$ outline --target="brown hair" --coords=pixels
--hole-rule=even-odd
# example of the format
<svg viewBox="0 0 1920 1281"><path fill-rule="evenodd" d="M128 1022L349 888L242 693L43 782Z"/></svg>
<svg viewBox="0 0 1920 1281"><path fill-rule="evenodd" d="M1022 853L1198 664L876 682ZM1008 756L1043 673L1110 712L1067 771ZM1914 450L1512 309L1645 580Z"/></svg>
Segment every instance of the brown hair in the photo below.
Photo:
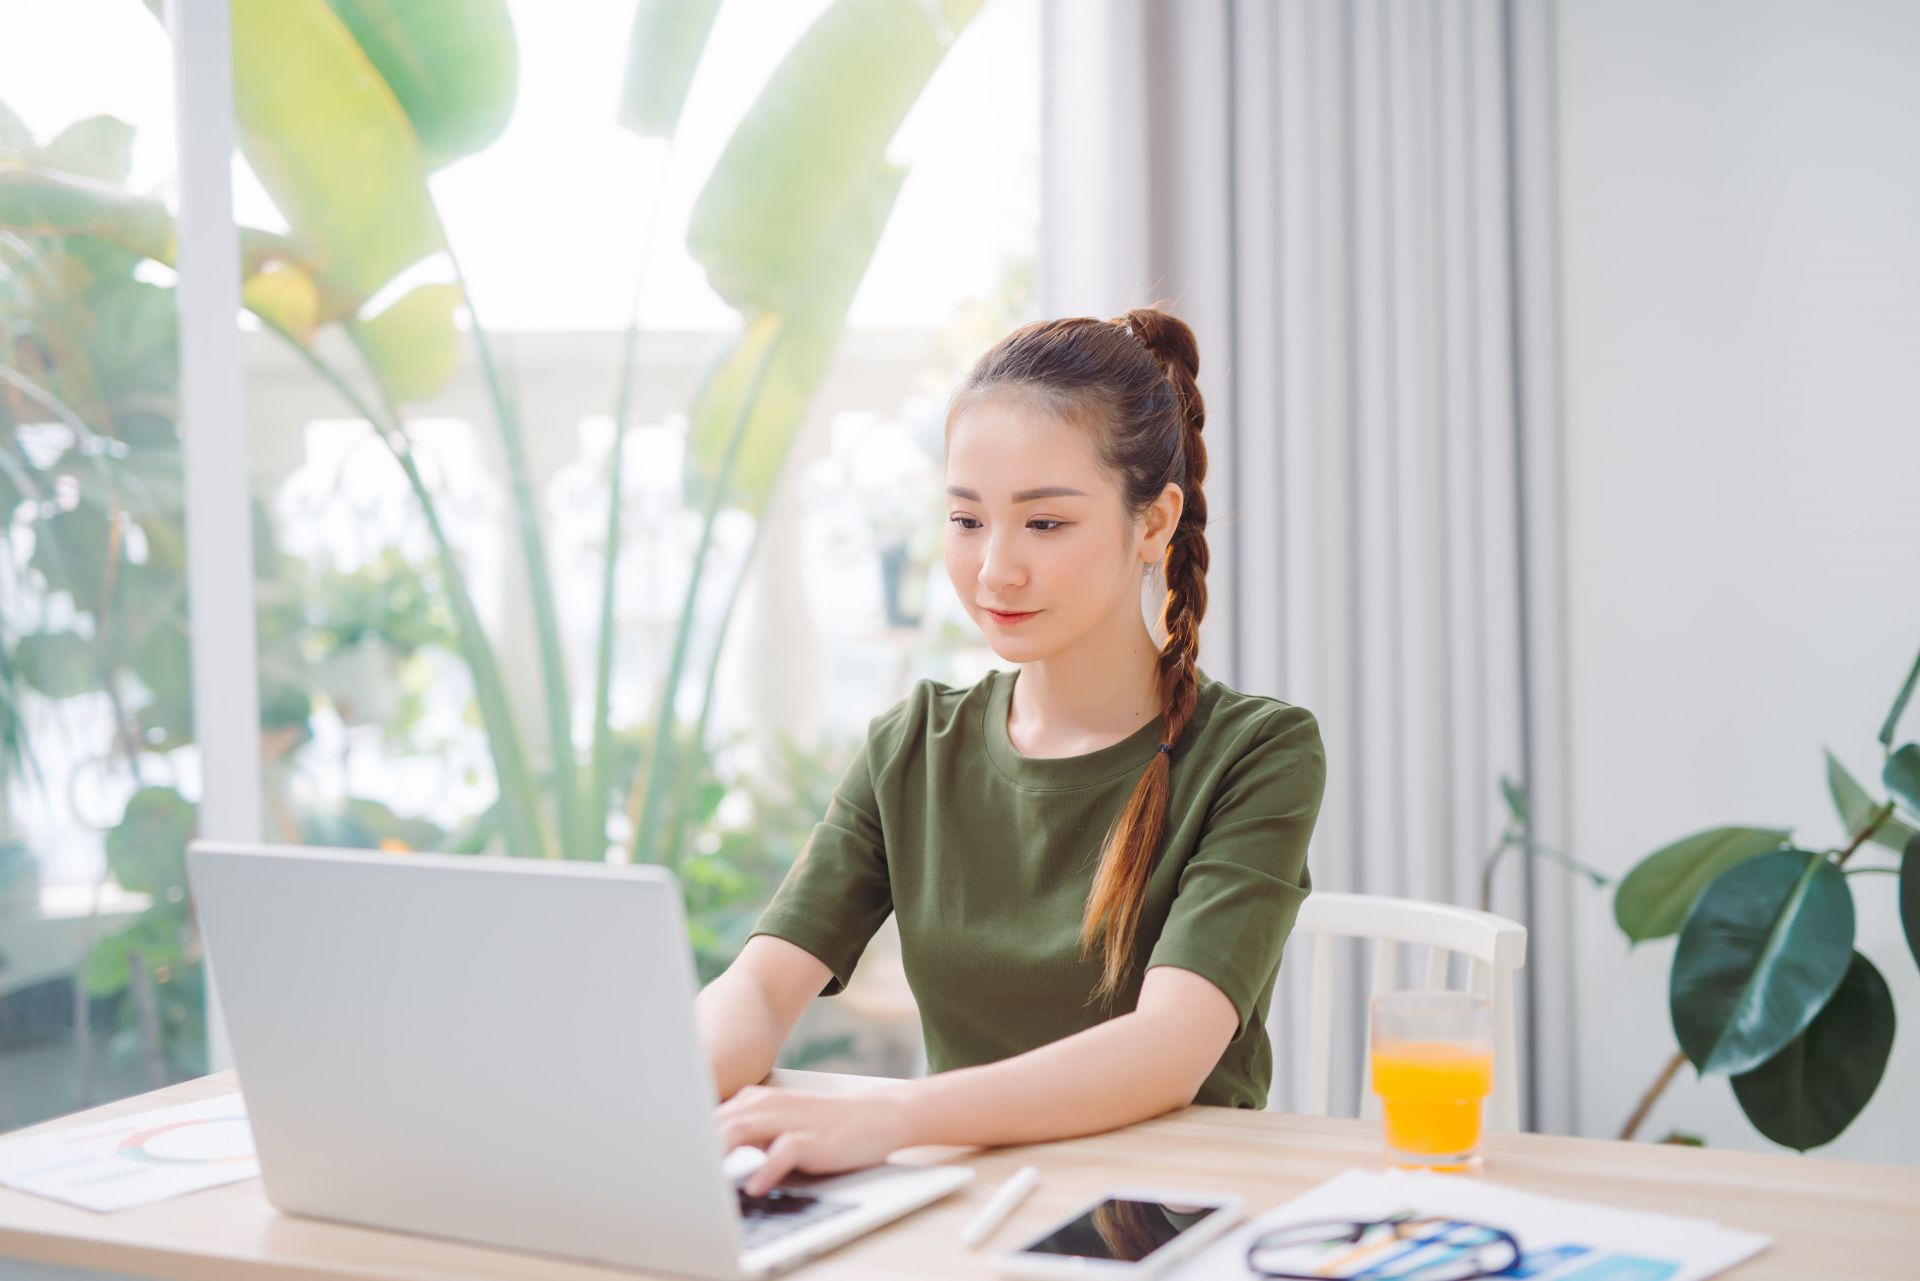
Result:
<svg viewBox="0 0 1920 1281"><path fill-rule="evenodd" d="M1157 666L1157 688L1165 727L1162 746L1145 768L1105 841L1082 921L1082 955L1102 949L1103 974L1094 996L1110 1000L1125 980L1150 875L1164 831L1172 751L1195 712L1198 632L1207 605L1207 507L1202 488L1207 466L1204 403L1196 383L1199 352L1190 326L1153 306L1104 321L1087 316L1036 322L1013 331L980 358L954 397L947 419L949 428L967 406L996 388L1031 397L1043 410L1090 427L1101 461L1120 479L1126 510L1137 519L1170 482L1181 486L1185 502L1165 558L1167 593L1159 620L1167 635Z"/></svg>

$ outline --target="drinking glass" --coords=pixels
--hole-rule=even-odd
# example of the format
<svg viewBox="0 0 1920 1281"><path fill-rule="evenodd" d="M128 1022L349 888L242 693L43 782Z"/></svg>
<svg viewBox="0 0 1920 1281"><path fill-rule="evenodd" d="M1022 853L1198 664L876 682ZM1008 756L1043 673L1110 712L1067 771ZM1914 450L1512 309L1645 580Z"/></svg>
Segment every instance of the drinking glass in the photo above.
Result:
<svg viewBox="0 0 1920 1281"><path fill-rule="evenodd" d="M1464 993L1439 991L1400 991L1380 995L1371 1001L1371 1083L1382 1102L1388 1160L1400 1167L1455 1172L1478 1172L1482 1167L1481 1138L1484 1102L1493 1081L1492 1019L1488 1000Z"/></svg>

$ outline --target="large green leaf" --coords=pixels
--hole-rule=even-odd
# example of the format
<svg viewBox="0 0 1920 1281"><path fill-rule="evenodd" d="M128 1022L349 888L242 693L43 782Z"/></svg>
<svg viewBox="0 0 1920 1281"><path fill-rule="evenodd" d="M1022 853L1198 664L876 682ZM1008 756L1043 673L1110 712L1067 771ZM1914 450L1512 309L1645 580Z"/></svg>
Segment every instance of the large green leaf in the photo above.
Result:
<svg viewBox="0 0 1920 1281"><path fill-rule="evenodd" d="M1881 807L1878 802L1850 775L1829 750L1826 754L1829 786L1836 808L1845 826L1849 839L1863 827ZM1870 840L1896 851L1904 849L1916 830L1890 815L1876 829Z"/></svg>
<svg viewBox="0 0 1920 1281"><path fill-rule="evenodd" d="M424 400L436 394L451 378L458 363L458 337L452 317L464 298L458 284L431 283L419 286L367 321L347 321L347 331L395 402Z"/></svg>
<svg viewBox="0 0 1920 1281"><path fill-rule="evenodd" d="M1785 848L1760 855L1721 873L1702 893L1681 932L1670 975L1670 1012L1681 1048L1700 1073L1744 1073L1771 1058L1806 1028L1840 984L1851 957L1855 924L1853 901L1840 868L1820 853Z"/></svg>
<svg viewBox="0 0 1920 1281"><path fill-rule="evenodd" d="M48 590L69 592L78 611L97 610L104 604L112 533L110 521L97 504L82 504L36 521L34 549L28 563L45 576Z"/></svg>
<svg viewBox="0 0 1920 1281"><path fill-rule="evenodd" d="M120 824L108 833L105 844L107 859L118 883L129 890L160 895L187 884L184 856L195 826L195 808L172 788L150 786L137 791L128 803Z"/></svg>
<svg viewBox="0 0 1920 1281"><path fill-rule="evenodd" d="M744 313L771 311L789 315L820 308L810 292L821 274L818 256L824 247L850 239L841 225L875 202L887 144L947 51L953 36L979 7L979 0L950 0L937 11L915 0L836 0L794 44L728 142L692 209L687 247L720 297Z"/></svg>
<svg viewBox="0 0 1920 1281"><path fill-rule="evenodd" d="M1628 873L1616 890L1614 912L1618 925L1631 941L1636 943L1677 933L1702 890L1723 872L1758 855L1782 846L1791 834L1789 830L1723 826L1693 834L1648 855Z"/></svg>
<svg viewBox="0 0 1920 1281"><path fill-rule="evenodd" d="M329 5L388 84L412 125L428 166L435 169L485 147L501 135L512 113L517 90L518 50L506 0L328 0Z"/></svg>
<svg viewBox="0 0 1920 1281"><path fill-rule="evenodd" d="M428 166L413 127L398 98L346 26L324 0L232 0L232 31L235 105L240 149L299 240L314 247L323 321L349 314L405 268L446 248L443 232L426 184Z"/></svg>
<svg viewBox="0 0 1920 1281"><path fill-rule="evenodd" d="M0 155L27 153L35 148L33 136L19 116L4 104L0 102Z"/></svg>
<svg viewBox="0 0 1920 1281"><path fill-rule="evenodd" d="M1907 743L1892 753L1887 760L1883 772L1882 780L1890 793L1909 813L1920 815L1920 743Z"/></svg>
<svg viewBox="0 0 1920 1281"><path fill-rule="evenodd" d="M17 644L14 655L20 677L49 698L67 699L98 690L101 684L101 673L95 642L74 632L43 632L25 635Z"/></svg>
<svg viewBox="0 0 1920 1281"><path fill-rule="evenodd" d="M1895 1007L1885 979L1865 956L1855 952L1839 987L1804 1032L1762 1065L1731 1079L1735 1094L1744 1112L1759 1131L1773 1141L1803 1152L1832 1141L1855 1119L1870 1100L1883 1076L1895 1034Z"/></svg>
<svg viewBox="0 0 1920 1281"><path fill-rule="evenodd" d="M906 171L886 165L873 176L863 200L850 207L829 241L818 246L817 289L811 305L795 312L758 312L691 412L686 460L688 498L703 507L714 485L723 486L728 499L741 508L758 514L770 497L795 434L839 340L845 314L892 209ZM755 381L754 372L778 328L777 346L742 426L740 398ZM765 322L777 315L784 323L776 327ZM734 430L742 432L738 445L731 443Z"/></svg>
<svg viewBox="0 0 1920 1281"><path fill-rule="evenodd" d="M125 186L131 170L134 127L114 117L102 115L87 118L70 125L39 151L38 161L45 167L99 181L117 188Z"/></svg>
<svg viewBox="0 0 1920 1281"><path fill-rule="evenodd" d="M161 201L129 194L102 182L34 166L23 160L0 159L0 227L27 235L88 235L109 239L145 257L172 264L175 252L173 221Z"/></svg>
<svg viewBox="0 0 1920 1281"><path fill-rule="evenodd" d="M639 0L631 29L618 116L619 124L644 137L670 138L674 134L691 83L719 11L719 0Z"/></svg>
<svg viewBox="0 0 1920 1281"><path fill-rule="evenodd" d="M0 158L0 228L35 236L98 236L153 260L173 266L176 247L172 216L160 200L131 194L95 180L59 172L27 161ZM240 230L244 273L251 275L273 261L300 261L303 252L295 239L245 226Z"/></svg>
<svg viewBox="0 0 1920 1281"><path fill-rule="evenodd" d="M1903 855L1898 883L1899 912L1907 942L1917 964L1920 964L1920 834L1909 841Z"/></svg>

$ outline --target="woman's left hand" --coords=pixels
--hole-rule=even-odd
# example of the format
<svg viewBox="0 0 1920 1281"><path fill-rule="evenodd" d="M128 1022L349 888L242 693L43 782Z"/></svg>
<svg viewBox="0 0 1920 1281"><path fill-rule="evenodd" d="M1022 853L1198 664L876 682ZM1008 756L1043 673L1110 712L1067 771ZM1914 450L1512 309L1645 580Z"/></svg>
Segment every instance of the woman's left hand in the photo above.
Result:
<svg viewBox="0 0 1920 1281"><path fill-rule="evenodd" d="M808 1174L833 1174L874 1166L898 1149L911 1145L908 1104L891 1089L853 1095L819 1094L777 1087L747 1086L717 1108L717 1120L723 1153L745 1143L766 1150L766 1161L741 1187L752 1196L765 1195L779 1180L795 1170Z"/></svg>

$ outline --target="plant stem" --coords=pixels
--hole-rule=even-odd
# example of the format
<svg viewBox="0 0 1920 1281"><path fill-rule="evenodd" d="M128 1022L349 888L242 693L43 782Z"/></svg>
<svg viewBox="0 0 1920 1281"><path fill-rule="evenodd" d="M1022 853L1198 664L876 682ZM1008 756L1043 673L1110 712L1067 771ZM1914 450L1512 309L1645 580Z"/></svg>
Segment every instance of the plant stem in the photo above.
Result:
<svg viewBox="0 0 1920 1281"><path fill-rule="evenodd" d="M1662 1093L1666 1090L1687 1060L1685 1052L1677 1051L1642 1097L1618 1137L1623 1141L1632 1139Z"/></svg>
<svg viewBox="0 0 1920 1281"><path fill-rule="evenodd" d="M605 535L592 709L593 736L588 769L588 787L581 819L583 836L592 839L598 857L604 858L606 849L606 821L610 802L612 741L610 718L610 694L618 564L621 540L625 437L627 433L640 332L640 311L658 216L667 189L675 150L670 136L654 200L650 202L624 343L614 411L608 508Z"/></svg>
<svg viewBox="0 0 1920 1281"><path fill-rule="evenodd" d="M1488 859L1482 873L1480 899L1480 911L1491 912L1491 907L1494 877L1500 860L1507 850L1515 845L1515 833L1510 829L1503 834L1502 840Z"/></svg>
<svg viewBox="0 0 1920 1281"><path fill-rule="evenodd" d="M575 857L580 845L577 805L579 794L571 729L571 702L566 683L552 588L541 525L539 501L533 492L527 461L525 440L516 405L503 386L487 334L479 318L464 271L450 244L446 250L466 305L479 358L500 431L536 627L555 784L562 857Z"/></svg>
<svg viewBox="0 0 1920 1281"><path fill-rule="evenodd" d="M1861 867L1863 868L1846 869L1842 874L1848 876L1868 874L1883 874L1896 876L1900 875L1901 869L1885 867Z"/></svg>
<svg viewBox="0 0 1920 1281"><path fill-rule="evenodd" d="M663 686L649 758L644 795L630 855L632 862L655 862L661 803L670 784L676 697L687 654L704 567L728 484L766 375L782 343L784 325L768 341L736 409L723 458L711 482L694 559L689 575L668 670Z"/></svg>
<svg viewBox="0 0 1920 1281"><path fill-rule="evenodd" d="M1859 830L1854 835L1850 843L1838 856L1836 865L1842 865L1884 824L1894 811L1894 802L1889 800L1875 810Z"/></svg>
<svg viewBox="0 0 1920 1281"><path fill-rule="evenodd" d="M1501 857L1509 848L1519 848L1531 855L1546 857L1569 871L1577 873L1591 881L1597 888L1606 885L1609 879L1606 875L1557 850L1529 840L1511 829L1504 834L1501 843L1489 858L1483 870L1481 889L1481 911L1492 911L1491 904L1494 874Z"/></svg>
<svg viewBox="0 0 1920 1281"><path fill-rule="evenodd" d="M707 667L700 711L690 742L697 751L705 742L716 695L718 671L725 643L736 608L741 598L765 527L760 521L755 527L739 571L734 580L716 632L716 639ZM671 852L680 850L685 828L684 799L685 787L677 788L667 849Z"/></svg>
<svg viewBox="0 0 1920 1281"><path fill-rule="evenodd" d="M511 852L551 857L555 854L541 826L535 789L493 651L481 625L455 551L440 520L436 505L412 456L411 445L397 414L389 403L387 418L368 405L343 376L290 332L264 316L261 322L290 346L376 430L395 457L421 507L437 551L467 663L473 675L496 773L505 830Z"/></svg>

